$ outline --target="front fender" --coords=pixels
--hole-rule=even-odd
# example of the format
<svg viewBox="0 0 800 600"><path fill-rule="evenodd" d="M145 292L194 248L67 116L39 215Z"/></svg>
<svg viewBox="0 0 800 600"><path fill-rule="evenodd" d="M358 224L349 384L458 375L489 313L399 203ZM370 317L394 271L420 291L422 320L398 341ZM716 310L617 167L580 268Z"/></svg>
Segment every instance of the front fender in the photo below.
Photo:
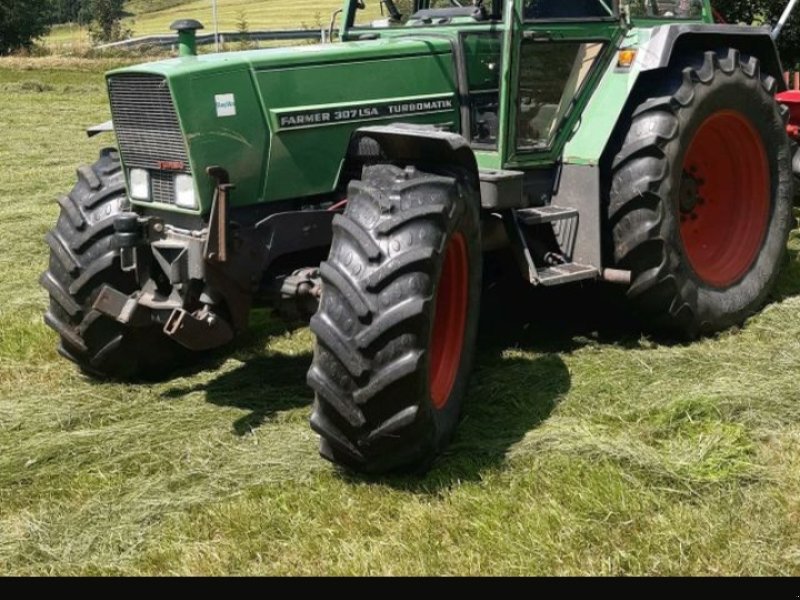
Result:
<svg viewBox="0 0 800 600"><path fill-rule="evenodd" d="M354 141L366 138L374 140L380 147L383 154L390 160L401 163L433 165L443 167L457 166L470 174L477 190L479 186L478 168L475 156L467 140L461 135L427 126L401 123L383 126L371 126L358 129L353 136Z"/></svg>

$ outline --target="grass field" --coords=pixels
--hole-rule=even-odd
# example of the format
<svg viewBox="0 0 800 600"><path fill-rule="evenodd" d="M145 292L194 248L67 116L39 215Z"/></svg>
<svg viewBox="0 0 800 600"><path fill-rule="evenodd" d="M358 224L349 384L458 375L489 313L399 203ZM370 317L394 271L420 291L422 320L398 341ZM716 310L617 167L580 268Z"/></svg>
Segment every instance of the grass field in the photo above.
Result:
<svg viewBox="0 0 800 600"><path fill-rule="evenodd" d="M55 196L71 187L75 165L93 160L100 146L113 140L86 140L81 128L108 118L101 73L108 63L18 59L0 62L0 117L6 136L0 148L0 525L0 573L7 574L654 574L800 574L800 236L796 236L773 303L742 330L688 346L660 345L636 333L610 295L580 287L544 295L501 286L486 301L479 355L463 424L451 449L427 476L368 481L343 475L317 458L316 439L307 426L310 396L303 382L313 344L307 328L291 330L263 313L231 356L214 359L164 384L134 386L91 382L55 354L55 336L41 323L46 297L35 281L47 262L43 236L57 215Z"/></svg>
<svg viewBox="0 0 800 600"><path fill-rule="evenodd" d="M342 0L218 0L218 15L220 31L237 31L240 18L244 16L250 30L269 29L318 28L328 26L331 14L342 6ZM198 19L206 28L206 32L213 31L213 18L210 0L131 0L126 5L126 11L132 16L124 20L124 24L137 36L171 33L168 26L177 19L188 17ZM45 41L46 45L52 47L74 46L88 47L87 30L76 25L64 25L55 27Z"/></svg>

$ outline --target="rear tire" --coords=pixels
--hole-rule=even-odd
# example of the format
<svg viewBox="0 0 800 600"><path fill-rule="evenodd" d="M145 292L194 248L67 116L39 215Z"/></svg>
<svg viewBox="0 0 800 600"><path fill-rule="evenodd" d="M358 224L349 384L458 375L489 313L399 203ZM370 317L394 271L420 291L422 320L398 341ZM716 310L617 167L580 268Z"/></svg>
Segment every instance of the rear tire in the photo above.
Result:
<svg viewBox="0 0 800 600"><path fill-rule="evenodd" d="M426 468L451 440L459 419L474 356L481 285L481 259L478 199L466 179L382 165L365 168L363 180L351 182L346 212L334 219L334 236L328 260L322 264L323 292L319 310L310 323L318 342L307 382L315 390L315 403L310 425L321 437L320 455L337 464L360 472L379 473L400 469Z"/></svg>
<svg viewBox="0 0 800 600"><path fill-rule="evenodd" d="M108 285L127 295L139 289L133 273L121 271L118 253L113 243L115 217L129 208L118 152L113 149L104 149L95 165L80 167L77 172L78 181L70 193L58 199L61 210L55 227L44 238L50 249L49 267L39 280L49 295L50 303L43 320L60 335L59 353L76 364L89 375L126 380L161 378L175 368L188 352L164 335L159 325L131 329L91 308L101 287Z"/></svg>
<svg viewBox="0 0 800 600"><path fill-rule="evenodd" d="M759 61L752 57L744 59L733 48L722 55L708 51L693 65L674 69L662 77L663 95L645 100L634 110L620 151L613 162L609 212L617 266L632 271L632 283L627 295L647 323L656 329L691 338L720 331L744 321L763 305L778 275L793 222L792 209L793 185L790 144L785 129L787 113L775 100L776 81L761 73Z"/></svg>

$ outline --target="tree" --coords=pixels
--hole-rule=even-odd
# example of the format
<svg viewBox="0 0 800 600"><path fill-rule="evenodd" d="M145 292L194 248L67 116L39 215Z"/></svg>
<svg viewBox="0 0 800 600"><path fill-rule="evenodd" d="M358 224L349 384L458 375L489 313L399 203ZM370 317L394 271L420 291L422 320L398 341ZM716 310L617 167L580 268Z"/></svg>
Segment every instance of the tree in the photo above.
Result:
<svg viewBox="0 0 800 600"><path fill-rule="evenodd" d="M87 0L50 0L52 8L52 23L56 24L67 23L83 23L86 11Z"/></svg>
<svg viewBox="0 0 800 600"><path fill-rule="evenodd" d="M36 40L48 32L51 13L50 0L0 0L0 56L21 49L30 49Z"/></svg>
<svg viewBox="0 0 800 600"><path fill-rule="evenodd" d="M761 25L765 24L772 25L777 22L788 3L788 0L712 0L712 4L719 13L728 22ZM798 7L782 33L778 43L784 66L788 68L797 68L800 64L800 7Z"/></svg>
<svg viewBox="0 0 800 600"><path fill-rule="evenodd" d="M245 10L241 10L237 13L236 28L236 33L242 36L239 42L239 50L249 50L257 47L257 43L252 40L248 37L250 32L249 25Z"/></svg>
<svg viewBox="0 0 800 600"><path fill-rule="evenodd" d="M88 13L91 19L89 27L89 32L93 41L102 43L117 41L128 37L132 34L131 30L123 26L122 19L125 15L123 8L124 0L89 0L88 7Z"/></svg>

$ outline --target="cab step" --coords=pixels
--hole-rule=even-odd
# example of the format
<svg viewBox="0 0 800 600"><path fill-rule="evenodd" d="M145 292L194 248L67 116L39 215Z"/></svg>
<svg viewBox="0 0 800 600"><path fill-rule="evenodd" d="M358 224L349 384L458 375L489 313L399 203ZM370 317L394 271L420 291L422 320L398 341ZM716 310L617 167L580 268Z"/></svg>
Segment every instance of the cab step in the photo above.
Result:
<svg viewBox="0 0 800 600"><path fill-rule="evenodd" d="M521 209L516 211L517 218L523 225L536 225L568 220L577 218L579 213L577 209L549 205L549 206Z"/></svg>
<svg viewBox="0 0 800 600"><path fill-rule="evenodd" d="M574 263L567 263L565 264L537 269L537 283L547 287L565 284L583 280L599 278L601 274L598 269L593 267Z"/></svg>
<svg viewBox="0 0 800 600"><path fill-rule="evenodd" d="M511 211L504 216L506 227L518 263L523 273L532 285L549 287L584 280L597 279L601 277L601 271L595 267L574 262L544 266L536 266L528 238L523 230L528 227L533 227L544 224L551 224L561 250L561 257L572 257L579 223L579 213L577 209L552 206L530 208Z"/></svg>

